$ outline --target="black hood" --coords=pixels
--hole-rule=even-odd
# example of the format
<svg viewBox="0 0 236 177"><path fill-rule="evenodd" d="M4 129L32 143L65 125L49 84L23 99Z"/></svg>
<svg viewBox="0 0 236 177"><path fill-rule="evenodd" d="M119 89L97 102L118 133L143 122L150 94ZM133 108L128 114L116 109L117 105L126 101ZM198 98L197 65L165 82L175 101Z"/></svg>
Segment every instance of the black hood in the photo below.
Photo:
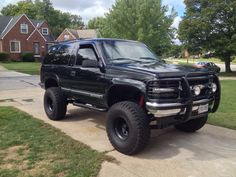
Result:
<svg viewBox="0 0 236 177"><path fill-rule="evenodd" d="M184 76L190 73L206 73L210 70L206 69L198 68L192 65L179 65L162 63L158 62L152 63L142 63L136 62L138 63L120 64L113 64L113 66L121 67L124 69L131 71L138 71L142 72L156 74L154 75L161 76L163 75L168 76Z"/></svg>

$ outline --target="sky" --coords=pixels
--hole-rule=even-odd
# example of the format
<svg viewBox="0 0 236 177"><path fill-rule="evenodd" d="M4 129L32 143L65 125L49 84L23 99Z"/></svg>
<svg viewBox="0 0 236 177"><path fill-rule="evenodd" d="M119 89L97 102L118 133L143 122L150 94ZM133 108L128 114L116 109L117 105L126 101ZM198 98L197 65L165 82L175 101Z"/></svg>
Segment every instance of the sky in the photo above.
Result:
<svg viewBox="0 0 236 177"><path fill-rule="evenodd" d="M112 6L113 3L114 5L115 0L51 0L55 9L58 9L65 12L69 12L74 14L78 14L82 17L84 22L86 23L92 18L98 16L103 16ZM175 19L172 26L178 28L179 23L181 20L181 16L183 16L185 10L185 6L183 0L162 0L164 5L168 5L170 9L173 7L177 13L178 15ZM1 1L0 5L0 9L8 4L13 3L15 3L20 0L0 0Z"/></svg>

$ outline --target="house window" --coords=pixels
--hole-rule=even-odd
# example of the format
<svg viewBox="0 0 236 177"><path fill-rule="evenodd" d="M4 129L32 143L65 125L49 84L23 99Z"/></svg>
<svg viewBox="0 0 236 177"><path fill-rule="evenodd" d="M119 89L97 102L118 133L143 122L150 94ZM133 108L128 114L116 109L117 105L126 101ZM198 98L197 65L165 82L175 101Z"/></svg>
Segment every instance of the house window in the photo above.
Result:
<svg viewBox="0 0 236 177"><path fill-rule="evenodd" d="M42 28L42 34L44 35L48 35L48 28Z"/></svg>
<svg viewBox="0 0 236 177"><path fill-rule="evenodd" d="M20 25L20 27L21 33L26 34L28 34L28 24L23 23L23 24Z"/></svg>
<svg viewBox="0 0 236 177"><path fill-rule="evenodd" d="M10 52L13 53L20 53L21 51L20 41L10 41Z"/></svg>
<svg viewBox="0 0 236 177"><path fill-rule="evenodd" d="M66 41L70 39L70 36L67 34L65 34L64 37L64 41Z"/></svg>

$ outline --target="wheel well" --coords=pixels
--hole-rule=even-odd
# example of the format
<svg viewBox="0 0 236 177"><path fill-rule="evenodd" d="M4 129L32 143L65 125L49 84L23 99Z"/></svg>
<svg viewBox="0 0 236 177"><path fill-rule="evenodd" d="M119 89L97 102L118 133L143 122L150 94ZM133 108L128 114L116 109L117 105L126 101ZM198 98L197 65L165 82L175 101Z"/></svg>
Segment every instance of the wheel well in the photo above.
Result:
<svg viewBox="0 0 236 177"><path fill-rule="evenodd" d="M110 107L114 104L118 102L125 101L131 101L142 104L144 103L140 103L140 100L143 101L143 95L141 91L137 88L130 86L125 86L121 85L123 86L114 86L109 90L108 95L107 102L109 107Z"/></svg>
<svg viewBox="0 0 236 177"><path fill-rule="evenodd" d="M47 79L45 82L45 89L52 87L58 87L58 84L56 80L54 79Z"/></svg>

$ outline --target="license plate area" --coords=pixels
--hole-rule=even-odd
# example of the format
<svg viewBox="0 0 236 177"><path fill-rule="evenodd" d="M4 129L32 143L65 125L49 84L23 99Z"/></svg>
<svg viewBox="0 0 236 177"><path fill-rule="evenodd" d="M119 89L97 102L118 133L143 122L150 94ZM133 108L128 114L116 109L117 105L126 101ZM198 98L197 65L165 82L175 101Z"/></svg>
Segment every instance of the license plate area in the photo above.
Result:
<svg viewBox="0 0 236 177"><path fill-rule="evenodd" d="M207 104L203 104L205 105L200 105L198 109L198 113L200 114L203 113L208 112L208 109L209 105Z"/></svg>

